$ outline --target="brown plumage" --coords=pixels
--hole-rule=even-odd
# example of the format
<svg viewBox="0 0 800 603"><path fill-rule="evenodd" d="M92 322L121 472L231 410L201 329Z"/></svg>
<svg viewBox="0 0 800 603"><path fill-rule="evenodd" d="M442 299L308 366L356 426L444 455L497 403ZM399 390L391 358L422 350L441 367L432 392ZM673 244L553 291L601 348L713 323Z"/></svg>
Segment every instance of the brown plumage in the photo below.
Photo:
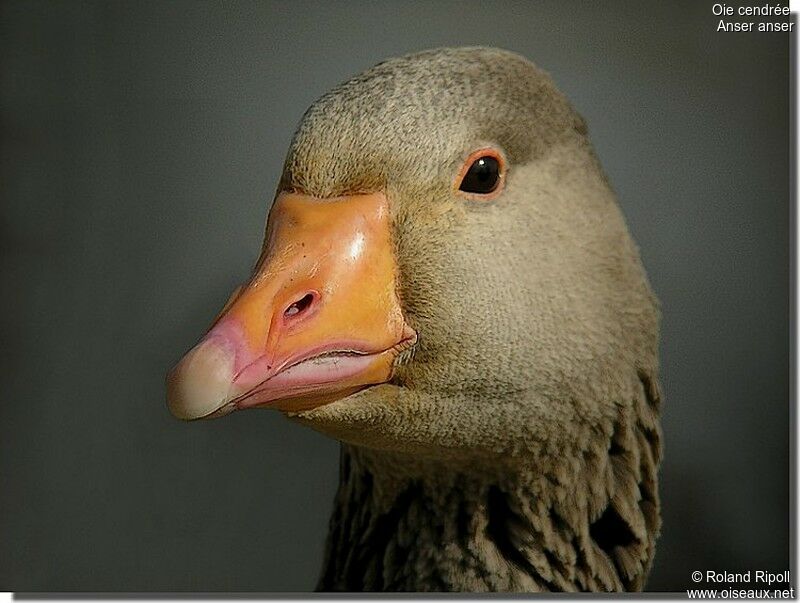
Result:
<svg viewBox="0 0 800 603"><path fill-rule="evenodd" d="M640 590L646 582L660 525L657 480L660 445L657 343L659 310L613 194L588 140L586 125L545 73L517 54L486 48L437 49L386 61L332 90L307 110L289 151L279 189L319 198L382 191L389 201L399 297L405 319L418 335L417 344L398 357L391 380L310 410L286 412L295 420L343 441L340 476L320 590L599 591ZM509 164L502 192L491 200L460 195L453 183L466 156L483 146L497 149Z"/></svg>

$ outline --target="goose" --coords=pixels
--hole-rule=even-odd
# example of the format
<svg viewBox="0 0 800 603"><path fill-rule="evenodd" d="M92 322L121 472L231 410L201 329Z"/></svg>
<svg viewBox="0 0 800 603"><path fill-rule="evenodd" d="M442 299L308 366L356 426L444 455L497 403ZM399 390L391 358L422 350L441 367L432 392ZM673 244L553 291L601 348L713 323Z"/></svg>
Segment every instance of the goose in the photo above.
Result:
<svg viewBox="0 0 800 603"><path fill-rule="evenodd" d="M660 310L611 187L589 142L586 124L546 73L517 53L485 47L435 49L386 60L324 94L306 111L291 142L267 222L263 248L248 281L235 291L204 336L167 375L168 408L179 419L215 418L246 408L275 408L291 419L340 440L340 474L318 591L628 591L644 589L660 527L657 473L661 455L657 348Z"/></svg>

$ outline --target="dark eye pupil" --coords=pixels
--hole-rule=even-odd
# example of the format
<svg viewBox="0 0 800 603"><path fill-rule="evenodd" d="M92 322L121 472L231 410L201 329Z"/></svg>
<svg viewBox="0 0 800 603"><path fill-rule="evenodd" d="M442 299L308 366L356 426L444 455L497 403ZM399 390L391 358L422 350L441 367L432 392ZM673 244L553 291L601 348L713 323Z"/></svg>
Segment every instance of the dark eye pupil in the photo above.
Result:
<svg viewBox="0 0 800 603"><path fill-rule="evenodd" d="M485 156L474 161L463 178L460 186L460 190L471 193L486 194L494 191L499 181L500 165L496 158L489 156Z"/></svg>

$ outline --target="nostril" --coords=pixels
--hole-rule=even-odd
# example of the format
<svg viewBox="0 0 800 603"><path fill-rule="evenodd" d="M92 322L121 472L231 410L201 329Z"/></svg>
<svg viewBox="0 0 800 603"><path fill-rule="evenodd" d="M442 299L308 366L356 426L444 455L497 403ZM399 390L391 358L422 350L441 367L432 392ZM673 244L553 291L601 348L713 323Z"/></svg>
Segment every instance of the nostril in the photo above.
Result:
<svg viewBox="0 0 800 603"><path fill-rule="evenodd" d="M294 317L304 312L310 308L314 301L315 297L314 293L307 293L305 296L289 305L284 312L284 317L289 318Z"/></svg>

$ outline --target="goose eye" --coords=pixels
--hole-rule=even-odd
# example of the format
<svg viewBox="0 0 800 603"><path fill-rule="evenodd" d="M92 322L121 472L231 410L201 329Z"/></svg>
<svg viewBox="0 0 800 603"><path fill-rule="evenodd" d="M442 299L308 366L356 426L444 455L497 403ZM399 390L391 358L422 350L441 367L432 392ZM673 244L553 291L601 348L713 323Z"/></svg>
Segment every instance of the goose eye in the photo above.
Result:
<svg viewBox="0 0 800 603"><path fill-rule="evenodd" d="M483 195L488 195L498 190L503 174L503 168L502 157L492 149L486 149L474 153L467 159L461 171L462 175L458 187L460 191L472 194Z"/></svg>
<svg viewBox="0 0 800 603"><path fill-rule="evenodd" d="M462 191L471 193L486 194L495 190L499 181L500 171L500 165L496 158L489 156L484 156L474 161L464 176L459 187Z"/></svg>

